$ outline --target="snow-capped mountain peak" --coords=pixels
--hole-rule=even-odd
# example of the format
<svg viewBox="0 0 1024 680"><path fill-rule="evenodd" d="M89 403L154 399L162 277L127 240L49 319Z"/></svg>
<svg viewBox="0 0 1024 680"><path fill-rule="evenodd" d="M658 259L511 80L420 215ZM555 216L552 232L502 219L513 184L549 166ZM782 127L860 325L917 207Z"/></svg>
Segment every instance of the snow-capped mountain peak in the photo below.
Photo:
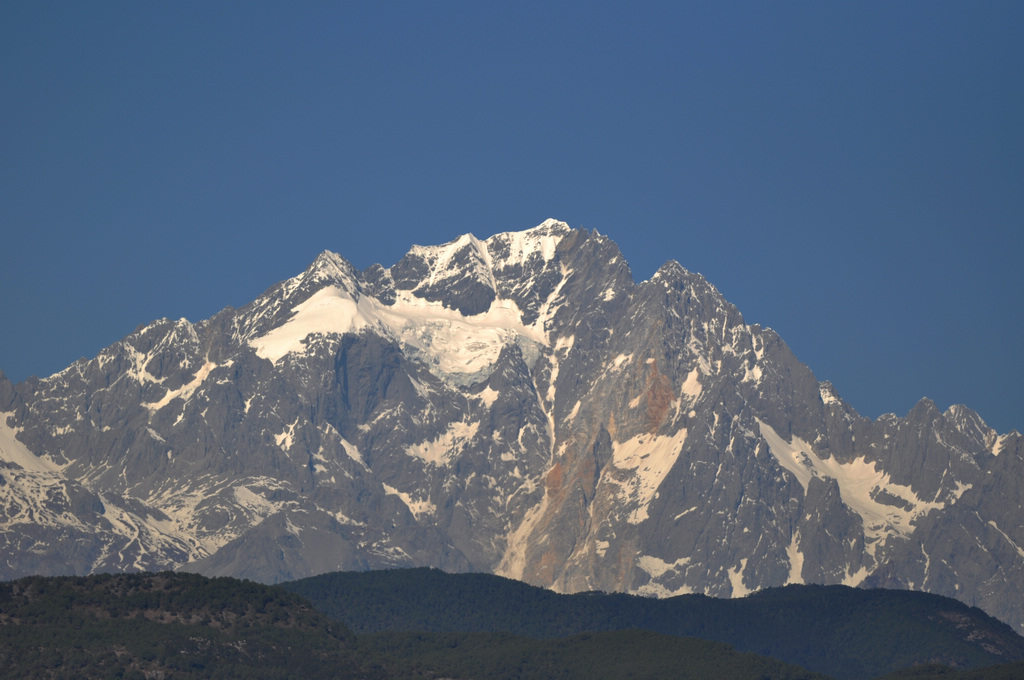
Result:
<svg viewBox="0 0 1024 680"><path fill-rule="evenodd" d="M532 230L499 234L484 242L469 233L441 246L414 246L404 258L387 273L388 295L359 294L373 289L342 257L325 250L302 275L284 283L288 300L301 300L278 316L280 322L247 340L259 356L276 363L288 355L303 354L312 343L370 330L397 341L441 375L461 382L484 377L507 344L515 344L528 354L537 354L534 345L548 344L542 321L527 325L515 300L499 297L491 251L496 251L502 272L514 266L521 277L523 265L544 265L554 258L558 240L570 231L566 225L550 220ZM431 293L441 291L448 294L461 288L466 293L462 304L449 305ZM305 290L307 295L294 295L298 290Z"/></svg>
<svg viewBox="0 0 1024 680"><path fill-rule="evenodd" d="M567 224L553 219L549 219L535 227L526 231L498 233L486 240L487 251L497 263L497 267L502 269L515 266L525 266L530 263L531 259L538 258L543 262L548 262L554 258L559 244L572 230Z"/></svg>
<svg viewBox="0 0 1024 680"><path fill-rule="evenodd" d="M273 286L251 303L199 322L159 320L49 378L14 385L0 376L0 575L176 568L274 581L334 570L413 565L495 572L565 591L593 589L663 595L696 592L729 597L784 583L838 583L916 588L958 597L1024 628L1024 606L1016 595L1024 570L1024 529L1019 480L1024 477L1024 437L997 434L966 406L941 410L925 399L904 417L861 418L829 383L819 382L772 330L749 324L713 285L670 259L649 281L636 283L618 247L605 236L549 220L531 229L478 239L470 233L439 246L414 246L398 263L358 271L340 255L325 250L301 273Z"/></svg>

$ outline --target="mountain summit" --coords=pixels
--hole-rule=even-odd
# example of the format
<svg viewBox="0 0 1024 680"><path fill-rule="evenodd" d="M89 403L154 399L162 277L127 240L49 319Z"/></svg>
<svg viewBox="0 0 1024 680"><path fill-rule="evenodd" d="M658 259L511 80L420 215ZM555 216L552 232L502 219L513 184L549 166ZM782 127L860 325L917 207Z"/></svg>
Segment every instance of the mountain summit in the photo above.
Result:
<svg viewBox="0 0 1024 680"><path fill-rule="evenodd" d="M550 220L532 229L479 239L468 234L440 246L414 246L397 264L358 270L338 254L322 252L304 273L272 287L243 309L227 309L202 322L159 320L53 376L13 385L0 375L0 577L178 569L276 582L331 571L410 566L496 573L562 591L599 589L661 596L695 592L727 597L787 583L880 585L935 592L981 607L1024 631L1024 605L1017 592L1024 579L1024 442L1018 433L999 435L966 406L941 411L925 399L904 417L863 418L797 360L775 332L750 324L703 277L669 261L648 281L636 283L618 247L605 236Z"/></svg>

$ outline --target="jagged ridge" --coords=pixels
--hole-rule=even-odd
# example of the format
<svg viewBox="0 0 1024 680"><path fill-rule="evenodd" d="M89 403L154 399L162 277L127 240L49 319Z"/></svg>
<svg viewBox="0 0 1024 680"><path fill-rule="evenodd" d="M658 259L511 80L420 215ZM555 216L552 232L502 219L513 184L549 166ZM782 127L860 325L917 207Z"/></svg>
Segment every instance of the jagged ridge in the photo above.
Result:
<svg viewBox="0 0 1024 680"><path fill-rule="evenodd" d="M875 584L931 591L978 605L1019 627L1024 623L1024 607L1012 593L1024 574L1020 434L998 435L965 406L941 412L925 399L904 418L863 419L826 383L820 383L772 330L748 324L706 279L670 261L649 280L637 284L616 245L603 236L550 220L533 229L412 249L398 264L358 271L340 256L326 251L301 275L272 287L250 304L201 322L160 320L52 377L13 386L0 377L3 576L175 568L275 582L340 569L411 566L497 573L563 591L598 589L663 596L690 592L730 597L785 583Z"/></svg>

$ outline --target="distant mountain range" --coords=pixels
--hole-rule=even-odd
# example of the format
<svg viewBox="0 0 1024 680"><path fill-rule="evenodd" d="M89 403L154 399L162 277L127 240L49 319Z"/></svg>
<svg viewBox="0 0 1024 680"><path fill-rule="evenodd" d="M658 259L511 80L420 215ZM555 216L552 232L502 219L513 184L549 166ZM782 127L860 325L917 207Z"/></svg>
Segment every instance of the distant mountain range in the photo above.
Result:
<svg viewBox="0 0 1024 680"><path fill-rule="evenodd" d="M12 384L0 375L0 577L175 569L276 583L332 571L424 566L503 575L563 592L598 590L665 596L692 593L731 598L785 584L842 584L919 590L958 598L1024 630L1024 443L1019 433L998 434L964 405L942 412L925 399L904 417L861 418L828 383L819 382L772 330L748 324L710 283L671 260L646 282L636 283L617 246L605 236L549 220L534 229L411 249L397 264L357 270L338 255L325 251L302 274L273 286L243 309L227 308L204 322L158 320L53 376Z"/></svg>

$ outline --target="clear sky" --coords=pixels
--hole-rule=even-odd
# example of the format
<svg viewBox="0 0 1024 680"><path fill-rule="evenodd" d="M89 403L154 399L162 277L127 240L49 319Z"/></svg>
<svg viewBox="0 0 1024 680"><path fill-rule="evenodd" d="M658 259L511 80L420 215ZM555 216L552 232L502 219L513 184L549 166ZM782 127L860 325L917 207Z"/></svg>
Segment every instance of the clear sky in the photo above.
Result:
<svg viewBox="0 0 1024 680"><path fill-rule="evenodd" d="M621 246L639 282L670 258L706 276L752 322L775 328L800 359L865 416L906 412L924 395L942 407L965 402L1001 433L1024 424L1024 2L547 2L5 2L0 9L0 368L14 381L51 374L159 317L205 319L226 305L241 306L278 281L298 273L326 248L361 266L395 263L410 246L529 228L551 217L607 234Z"/></svg>

